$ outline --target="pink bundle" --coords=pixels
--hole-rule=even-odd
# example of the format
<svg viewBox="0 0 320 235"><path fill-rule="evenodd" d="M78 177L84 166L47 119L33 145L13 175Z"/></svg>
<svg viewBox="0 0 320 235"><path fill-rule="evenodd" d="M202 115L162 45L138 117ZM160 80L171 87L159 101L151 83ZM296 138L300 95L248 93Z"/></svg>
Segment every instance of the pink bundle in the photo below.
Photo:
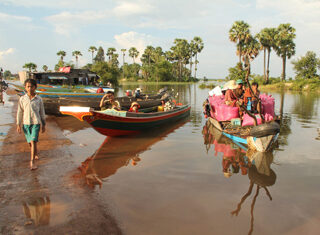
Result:
<svg viewBox="0 0 320 235"><path fill-rule="evenodd" d="M219 96L213 96L209 97L209 102L212 108L211 116L212 115L214 114L215 118L219 121L229 121L234 118L238 118L239 116L239 108L226 105L224 101L224 96L223 95Z"/></svg>
<svg viewBox="0 0 320 235"><path fill-rule="evenodd" d="M262 114L264 114L264 115L268 114L273 117L275 116L274 109L275 105L275 101L273 97L264 93L260 95L261 102Z"/></svg>

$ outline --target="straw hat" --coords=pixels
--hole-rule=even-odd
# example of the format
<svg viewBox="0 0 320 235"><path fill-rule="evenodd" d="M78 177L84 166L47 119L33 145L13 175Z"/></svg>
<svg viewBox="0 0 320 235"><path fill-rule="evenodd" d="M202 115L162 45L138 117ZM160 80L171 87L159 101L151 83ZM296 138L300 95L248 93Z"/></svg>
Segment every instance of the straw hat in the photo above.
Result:
<svg viewBox="0 0 320 235"><path fill-rule="evenodd" d="M136 106L139 108L140 108L140 106L138 102L132 102L131 107Z"/></svg>
<svg viewBox="0 0 320 235"><path fill-rule="evenodd" d="M238 87L235 81L233 80L228 81L223 87L222 90L223 91L230 89L236 89Z"/></svg>

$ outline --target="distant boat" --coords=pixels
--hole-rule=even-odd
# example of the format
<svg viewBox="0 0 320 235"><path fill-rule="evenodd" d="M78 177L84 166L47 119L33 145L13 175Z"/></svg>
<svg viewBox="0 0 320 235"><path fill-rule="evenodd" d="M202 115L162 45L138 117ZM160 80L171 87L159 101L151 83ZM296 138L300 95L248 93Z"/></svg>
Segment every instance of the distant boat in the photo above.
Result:
<svg viewBox="0 0 320 235"><path fill-rule="evenodd" d="M152 129L158 128L162 125L174 122L190 115L190 105L183 105L181 106L175 106L172 110L159 112L143 113L138 113L123 111L117 111L112 109L104 111L94 111L88 107L75 107L61 106L60 111L62 114L71 115L79 119L79 120L88 122L95 130L101 134L108 136L119 136L136 134Z"/></svg>

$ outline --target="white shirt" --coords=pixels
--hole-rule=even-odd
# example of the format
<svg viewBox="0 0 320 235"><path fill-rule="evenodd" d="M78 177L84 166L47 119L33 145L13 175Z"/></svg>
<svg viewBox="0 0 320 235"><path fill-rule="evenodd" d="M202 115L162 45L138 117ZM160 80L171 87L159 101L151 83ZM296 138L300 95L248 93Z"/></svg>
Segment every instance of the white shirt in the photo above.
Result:
<svg viewBox="0 0 320 235"><path fill-rule="evenodd" d="M24 125L39 124L45 125L45 114L43 102L40 96L37 95L31 99L29 98L28 94L23 95L25 96L20 97L18 104L17 119L17 125L26 124Z"/></svg>

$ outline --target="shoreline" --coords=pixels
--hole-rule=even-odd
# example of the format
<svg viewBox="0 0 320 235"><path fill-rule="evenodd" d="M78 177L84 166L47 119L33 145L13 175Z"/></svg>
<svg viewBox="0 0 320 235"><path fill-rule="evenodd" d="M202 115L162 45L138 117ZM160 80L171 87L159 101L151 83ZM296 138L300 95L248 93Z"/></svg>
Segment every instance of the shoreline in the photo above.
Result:
<svg viewBox="0 0 320 235"><path fill-rule="evenodd" d="M121 230L116 221L112 216L108 214L105 205L101 205L92 192L85 184L85 180L79 171L75 162L75 158L69 148L73 144L70 139L64 136L54 117L47 116L46 132L40 134L38 147L40 158L36 163L39 169L32 171L28 168L30 150L23 134L19 135L16 132L14 123L10 124L10 128L0 147L0 234L27 234L31 233L38 234L78 234L97 233L122 234ZM10 95L8 100L13 103L11 114L14 121L15 119L18 97Z"/></svg>

